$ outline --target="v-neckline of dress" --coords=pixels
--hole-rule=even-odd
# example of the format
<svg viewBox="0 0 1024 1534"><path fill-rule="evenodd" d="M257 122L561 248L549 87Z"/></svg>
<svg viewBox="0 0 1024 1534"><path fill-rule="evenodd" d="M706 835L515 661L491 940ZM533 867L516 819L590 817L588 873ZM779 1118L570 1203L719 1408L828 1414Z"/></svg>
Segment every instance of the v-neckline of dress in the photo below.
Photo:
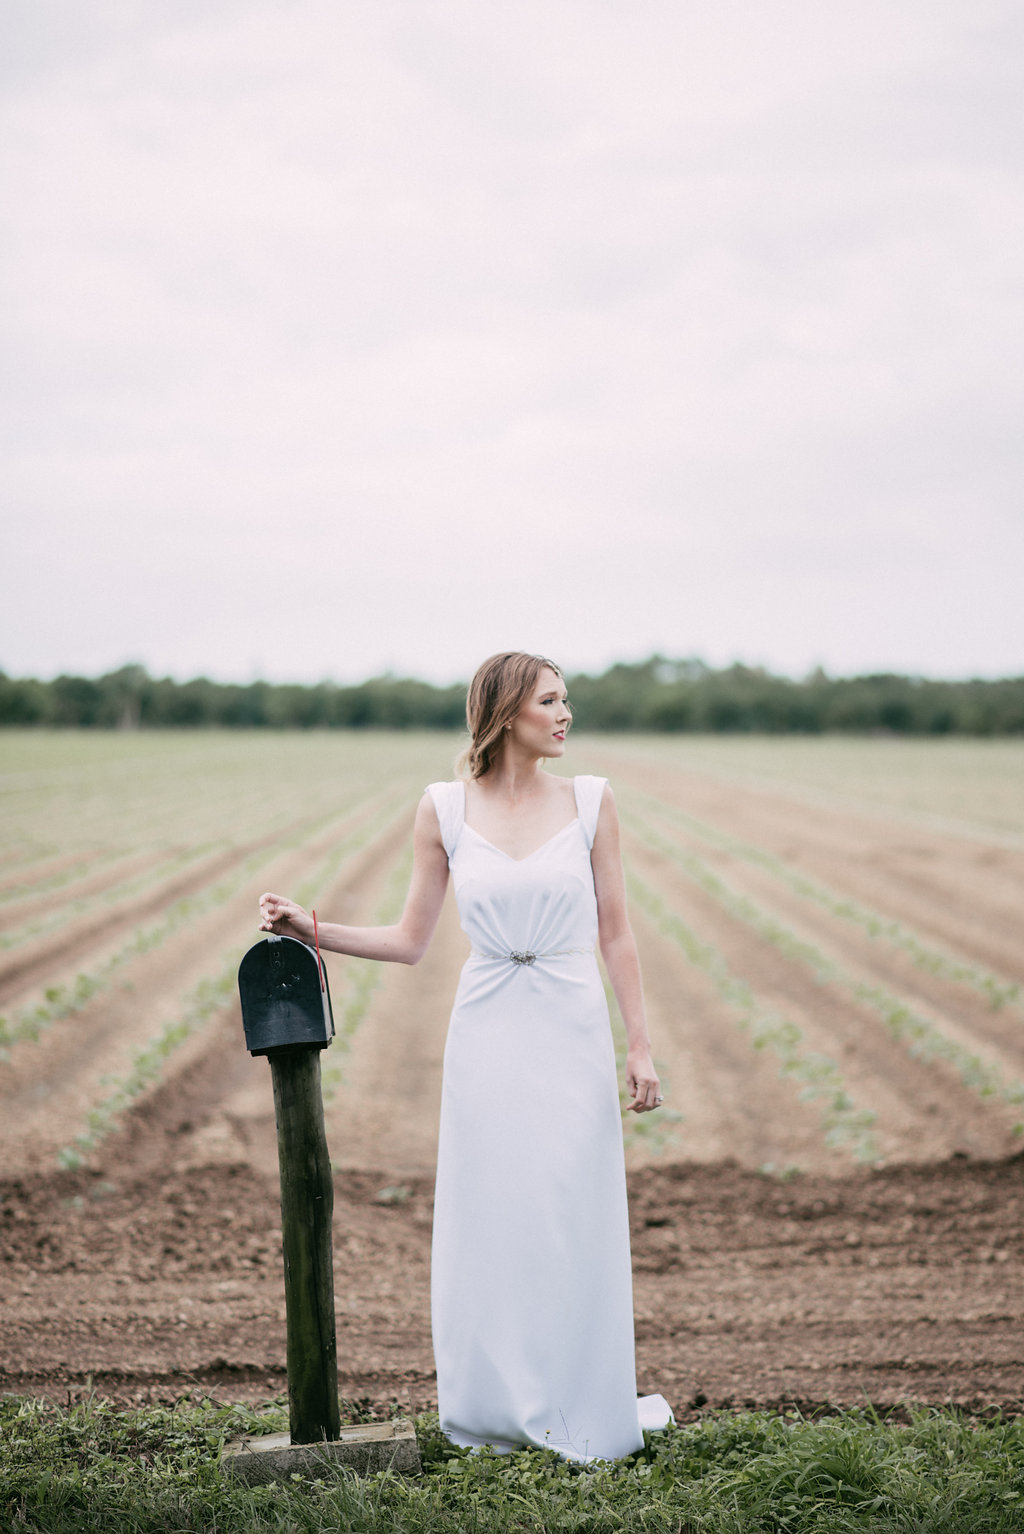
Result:
<svg viewBox="0 0 1024 1534"><path fill-rule="evenodd" d="M463 822L464 829L469 831L486 846L510 862L518 864L527 862L543 851L566 832L579 824L578 815L529 853L519 858L513 856L492 842L473 827Z"/></svg>
<svg viewBox="0 0 1024 1534"><path fill-rule="evenodd" d="M512 863L520 864L527 862L544 850L571 828L580 824L580 819L577 806L577 813L574 818L529 853L520 858L516 858L491 841L467 822L465 817L466 805L466 785L463 780L461 787L463 792L462 817L463 827L468 830L485 845ZM575 778L573 778L573 797L576 804Z"/></svg>

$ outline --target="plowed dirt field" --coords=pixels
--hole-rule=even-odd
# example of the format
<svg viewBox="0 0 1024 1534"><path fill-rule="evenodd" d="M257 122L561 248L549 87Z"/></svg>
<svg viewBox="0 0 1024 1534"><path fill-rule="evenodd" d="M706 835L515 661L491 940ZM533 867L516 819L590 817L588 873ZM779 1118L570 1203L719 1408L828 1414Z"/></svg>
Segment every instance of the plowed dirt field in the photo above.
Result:
<svg viewBox="0 0 1024 1534"><path fill-rule="evenodd" d="M577 736L563 769L607 774L615 788L656 1054L668 1085L666 1113L627 1125L640 1389L665 1391L681 1416L713 1404L942 1403L1020 1411L1024 1402L1024 1138L1024 795L1024 744L602 738ZM283 1390L285 1345L273 1116L268 1065L245 1054L233 980L239 957L254 940L258 891L283 888L330 918L377 923L398 914L408 876L409 827L423 784L450 775L457 742L444 736L35 735L0 736L0 1389L74 1397L89 1388L120 1399L173 1399L191 1389L250 1400ZM432 1174L444 1030L465 943L450 900L428 957L414 969L330 959L338 1038L323 1058L328 1137L336 1172L335 1258L341 1380L345 1396L422 1408L434 1400L428 1298Z"/></svg>

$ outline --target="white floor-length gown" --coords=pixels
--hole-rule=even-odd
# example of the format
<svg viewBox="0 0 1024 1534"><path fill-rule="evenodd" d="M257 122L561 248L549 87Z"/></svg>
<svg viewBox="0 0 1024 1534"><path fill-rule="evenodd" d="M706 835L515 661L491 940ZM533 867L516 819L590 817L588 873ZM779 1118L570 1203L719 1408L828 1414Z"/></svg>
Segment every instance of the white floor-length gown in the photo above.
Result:
<svg viewBox="0 0 1024 1534"><path fill-rule="evenodd" d="M459 1445L550 1446L569 1459L621 1458L642 1446L642 1427L663 1427L671 1416L663 1397L636 1397L631 1272L620 1105L606 997L596 962L597 910L590 856L605 779L575 777L577 818L531 854L514 860L465 824L465 785L460 781L429 786L449 860L462 924L473 945L458 986L445 1052L432 1254L432 1313L441 1427Z"/></svg>

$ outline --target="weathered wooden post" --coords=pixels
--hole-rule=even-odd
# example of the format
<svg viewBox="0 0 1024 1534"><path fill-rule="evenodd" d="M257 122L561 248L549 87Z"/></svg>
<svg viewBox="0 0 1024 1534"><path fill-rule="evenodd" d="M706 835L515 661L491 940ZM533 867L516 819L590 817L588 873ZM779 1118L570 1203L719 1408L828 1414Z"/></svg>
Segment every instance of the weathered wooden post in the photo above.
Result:
<svg viewBox="0 0 1024 1534"><path fill-rule="evenodd" d="M319 1052L301 1047L274 1052L270 1057L278 1141L287 1329L287 1362L291 1442L306 1443L337 1439L340 1427L332 1255L333 1181L325 1136Z"/></svg>
<svg viewBox="0 0 1024 1534"><path fill-rule="evenodd" d="M304 1471L317 1474L326 1455L365 1471L389 1467L403 1472L420 1469L413 1425L405 1419L341 1429L339 1411L332 1250L333 1179L326 1141L321 1085L320 1052L332 1042L334 1027L326 972L318 952L293 938L270 936L244 955L238 974L246 1046L252 1055L267 1055L271 1065L279 1157L286 1312L290 1434L245 1439L225 1450L225 1468L251 1482Z"/></svg>

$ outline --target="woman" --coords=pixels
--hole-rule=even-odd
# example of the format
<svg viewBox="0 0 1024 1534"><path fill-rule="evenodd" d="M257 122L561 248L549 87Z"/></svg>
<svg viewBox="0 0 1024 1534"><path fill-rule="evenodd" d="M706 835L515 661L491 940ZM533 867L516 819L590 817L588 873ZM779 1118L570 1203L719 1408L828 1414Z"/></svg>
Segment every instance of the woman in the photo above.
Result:
<svg viewBox="0 0 1024 1534"><path fill-rule="evenodd" d="M656 1109L663 1100L650 1052L636 949L628 921L614 801L604 779L550 775L543 763L564 755L571 714L560 669L543 657L510 651L492 657L476 672L466 703L471 742L460 763L469 778L429 786L416 812L412 882L400 921L384 928L319 925L319 947L350 955L414 964L422 957L433 934L451 872L471 951L459 981L445 1053L432 1252L432 1312L441 1426L459 1445L549 1446L571 1459L618 1458L642 1446L642 1427L664 1426L671 1413L661 1396L636 1399L630 1261L620 1113L606 998L593 950L597 941L626 1027L628 1110L640 1114ZM313 942L313 920L295 903L269 892L261 897L261 930Z"/></svg>

